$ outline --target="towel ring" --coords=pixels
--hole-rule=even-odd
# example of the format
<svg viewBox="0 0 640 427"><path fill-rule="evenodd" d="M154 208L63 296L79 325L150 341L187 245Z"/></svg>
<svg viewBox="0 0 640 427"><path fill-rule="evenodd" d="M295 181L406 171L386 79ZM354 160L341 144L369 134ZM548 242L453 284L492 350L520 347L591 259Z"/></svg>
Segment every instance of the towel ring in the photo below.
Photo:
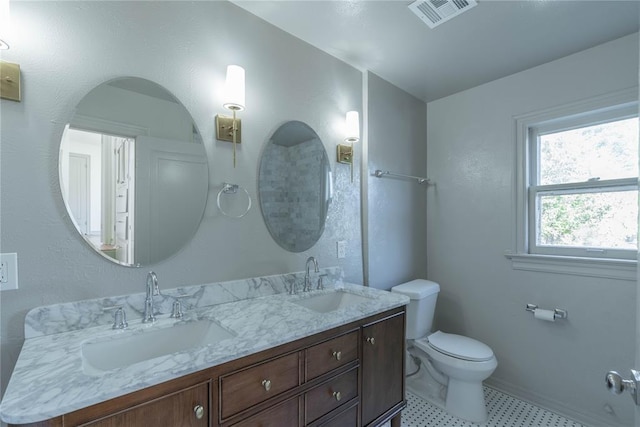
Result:
<svg viewBox="0 0 640 427"><path fill-rule="evenodd" d="M250 210L252 205L252 201L251 197L246 189L236 184L231 184L224 182L221 190L217 193L217 206L223 215L233 218L241 218L245 216ZM238 215L232 215L227 212L221 207L220 200L222 194L236 194L238 189L239 187L244 191L246 195L248 200L248 204L246 210L242 214Z"/></svg>

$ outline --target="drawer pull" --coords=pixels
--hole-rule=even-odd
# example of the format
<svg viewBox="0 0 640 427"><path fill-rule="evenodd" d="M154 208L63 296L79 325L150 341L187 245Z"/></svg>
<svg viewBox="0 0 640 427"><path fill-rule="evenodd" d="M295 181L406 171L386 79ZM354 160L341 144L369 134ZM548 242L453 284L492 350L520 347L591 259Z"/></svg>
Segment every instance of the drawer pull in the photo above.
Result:
<svg viewBox="0 0 640 427"><path fill-rule="evenodd" d="M375 344L375 338L373 337L367 337L366 339L367 343L371 343L369 344L373 345Z"/></svg>
<svg viewBox="0 0 640 427"><path fill-rule="evenodd" d="M262 383L261 383L265 390L268 391L271 389L271 381L269 380L263 380Z"/></svg>
<svg viewBox="0 0 640 427"><path fill-rule="evenodd" d="M198 405L195 406L193 410L196 418L200 420L201 419L203 418L204 414L204 410L203 406L198 404Z"/></svg>
<svg viewBox="0 0 640 427"><path fill-rule="evenodd" d="M342 400L341 399L341 393L339 392L333 392L332 396L338 401Z"/></svg>
<svg viewBox="0 0 640 427"><path fill-rule="evenodd" d="M338 361L342 360L341 359L341 351L334 351L332 354L333 357Z"/></svg>

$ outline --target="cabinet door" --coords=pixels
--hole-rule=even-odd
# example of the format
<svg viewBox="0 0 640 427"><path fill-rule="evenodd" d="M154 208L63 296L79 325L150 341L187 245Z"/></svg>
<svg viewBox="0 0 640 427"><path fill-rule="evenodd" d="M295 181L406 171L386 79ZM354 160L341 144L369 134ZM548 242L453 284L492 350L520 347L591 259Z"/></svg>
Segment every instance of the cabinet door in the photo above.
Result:
<svg viewBox="0 0 640 427"><path fill-rule="evenodd" d="M404 343L405 331L404 312L363 327L362 367L362 425L366 426L394 406L404 401Z"/></svg>
<svg viewBox="0 0 640 427"><path fill-rule="evenodd" d="M206 383L140 405L115 415L84 425L91 427L147 427L151 426L158 427L205 427L209 425L209 399L208 384Z"/></svg>

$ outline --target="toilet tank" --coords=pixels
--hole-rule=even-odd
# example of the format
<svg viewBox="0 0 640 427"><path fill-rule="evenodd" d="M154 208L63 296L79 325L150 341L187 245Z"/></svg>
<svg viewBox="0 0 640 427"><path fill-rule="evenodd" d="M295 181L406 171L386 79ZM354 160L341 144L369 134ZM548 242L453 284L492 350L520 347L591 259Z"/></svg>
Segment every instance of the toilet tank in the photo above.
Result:
<svg viewBox="0 0 640 427"><path fill-rule="evenodd" d="M410 298L410 302L407 308L406 331L406 339L415 339L423 337L430 333L432 327L437 297L440 289L439 284L432 281L421 279L411 281L392 287L391 291L405 295Z"/></svg>

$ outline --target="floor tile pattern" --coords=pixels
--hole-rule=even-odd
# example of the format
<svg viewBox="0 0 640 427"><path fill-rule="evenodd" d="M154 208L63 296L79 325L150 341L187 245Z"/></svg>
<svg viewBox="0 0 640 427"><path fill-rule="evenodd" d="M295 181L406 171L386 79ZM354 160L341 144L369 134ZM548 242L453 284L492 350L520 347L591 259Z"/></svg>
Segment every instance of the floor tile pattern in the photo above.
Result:
<svg viewBox="0 0 640 427"><path fill-rule="evenodd" d="M583 427L581 424L541 408L514 398L489 387L484 388L489 417L487 423L481 426L485 427ZM476 427L480 424L463 421L449 415L441 409L408 392L407 399L408 405L402 414L402 427Z"/></svg>

